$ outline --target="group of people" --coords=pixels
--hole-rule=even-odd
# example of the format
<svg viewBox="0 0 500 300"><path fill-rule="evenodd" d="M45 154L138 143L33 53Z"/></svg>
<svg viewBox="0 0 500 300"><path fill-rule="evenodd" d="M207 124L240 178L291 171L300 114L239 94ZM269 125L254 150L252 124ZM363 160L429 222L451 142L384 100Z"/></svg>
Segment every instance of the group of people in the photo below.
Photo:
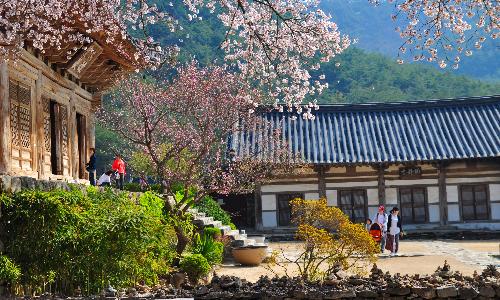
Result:
<svg viewBox="0 0 500 300"><path fill-rule="evenodd" d="M385 208L383 205L379 205L377 213L373 219L367 219L366 223L366 227L369 232L373 224L378 224L381 231L380 248L382 254L386 250L390 251L390 256L396 256L398 252L399 248L399 239L403 234L401 216L399 215L399 211L398 207L393 207L389 213L389 215L385 212Z"/></svg>
<svg viewBox="0 0 500 300"><path fill-rule="evenodd" d="M86 169L89 174L89 180L91 185L96 186L111 186L112 179L116 180L117 188L123 190L124 178L126 172L125 167L125 163L122 158L120 154L115 154L115 159L112 164L111 169L102 174L96 182L96 161L95 148L90 148L91 155L89 161L86 166Z"/></svg>

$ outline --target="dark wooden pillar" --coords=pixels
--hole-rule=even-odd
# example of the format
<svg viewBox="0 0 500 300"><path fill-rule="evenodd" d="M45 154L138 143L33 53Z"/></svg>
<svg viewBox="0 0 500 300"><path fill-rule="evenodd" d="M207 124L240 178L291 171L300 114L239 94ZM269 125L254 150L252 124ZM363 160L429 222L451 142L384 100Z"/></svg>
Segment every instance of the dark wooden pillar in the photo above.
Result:
<svg viewBox="0 0 500 300"><path fill-rule="evenodd" d="M263 230L262 211L262 207L261 186L260 184L256 184L254 194L254 199L255 225L255 229L258 231Z"/></svg>
<svg viewBox="0 0 500 300"><path fill-rule="evenodd" d="M325 166L316 166L315 169L318 175L318 187L319 197L322 198L326 199L326 187L325 176L326 170L327 172L329 168Z"/></svg>
<svg viewBox="0 0 500 300"><path fill-rule="evenodd" d="M377 171L378 192L379 204L384 205L386 204L386 200L385 181L384 173L387 166L388 165L380 164L372 167Z"/></svg>
<svg viewBox="0 0 500 300"><path fill-rule="evenodd" d="M440 162L435 165L436 169L437 167L438 177L439 197L440 219L440 225L447 225L448 221L447 199L446 184L446 165L444 162Z"/></svg>
<svg viewBox="0 0 500 300"><path fill-rule="evenodd" d="M10 109L9 88L8 65L6 61L0 61L0 174L9 174L11 170L11 143L10 139L11 135L10 118Z"/></svg>

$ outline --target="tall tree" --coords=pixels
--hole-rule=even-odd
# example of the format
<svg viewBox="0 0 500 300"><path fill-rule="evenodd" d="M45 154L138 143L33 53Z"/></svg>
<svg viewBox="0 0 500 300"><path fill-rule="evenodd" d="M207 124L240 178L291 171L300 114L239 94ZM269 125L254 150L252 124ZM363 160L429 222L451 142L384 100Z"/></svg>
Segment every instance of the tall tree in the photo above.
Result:
<svg viewBox="0 0 500 300"><path fill-rule="evenodd" d="M185 213L189 207L207 194L236 192L251 189L254 183L264 179L277 169L285 169L289 160L287 148L283 143L279 133L271 125L259 121L258 114L253 113L259 98L257 90L251 87L238 76L229 72L223 67L199 68L193 63L177 69L178 73L171 82L149 83L136 77L123 82L105 105L100 113L101 118L106 126L129 142L132 149L140 152L154 171L167 196L174 196L176 201L166 201L169 212L175 215L178 219L186 218ZM265 147L248 149L246 157L236 157L236 149L228 149L228 141L238 130L249 139L251 132L246 129L255 127L255 132L268 131L252 138L260 138ZM183 227L174 225L178 239L178 253L181 254L189 240ZM178 193L178 186L182 187L183 194Z"/></svg>

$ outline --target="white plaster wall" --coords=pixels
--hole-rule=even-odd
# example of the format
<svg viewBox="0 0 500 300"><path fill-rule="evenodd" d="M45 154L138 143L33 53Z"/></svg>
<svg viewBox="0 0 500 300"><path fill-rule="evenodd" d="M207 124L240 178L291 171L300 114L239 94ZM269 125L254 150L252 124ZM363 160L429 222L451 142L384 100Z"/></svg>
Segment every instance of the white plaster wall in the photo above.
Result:
<svg viewBox="0 0 500 300"><path fill-rule="evenodd" d="M385 184L388 186L407 186L419 184L426 185L437 185L439 180L435 179L417 179L413 180L409 179L410 180L386 180Z"/></svg>
<svg viewBox="0 0 500 300"><path fill-rule="evenodd" d="M298 184L277 185L266 185L261 187L261 191L264 192L300 192L307 191L318 190L318 185L316 184L306 184L296 183Z"/></svg>
<svg viewBox="0 0 500 300"><path fill-rule="evenodd" d="M304 195L305 199L310 200L315 200L319 199L319 193L305 193Z"/></svg>
<svg viewBox="0 0 500 300"><path fill-rule="evenodd" d="M447 201L448 203L453 202L457 202L459 201L458 196L458 186L454 186L448 185L446 187L447 197Z"/></svg>
<svg viewBox="0 0 500 300"><path fill-rule="evenodd" d="M428 214L429 212L429 222L439 222L440 220L440 216L439 205L429 205L428 210L429 208Z"/></svg>
<svg viewBox="0 0 500 300"><path fill-rule="evenodd" d="M276 211L272 211L270 212L262 212L262 215L263 227L268 228L278 227L277 226L277 218Z"/></svg>
<svg viewBox="0 0 500 300"><path fill-rule="evenodd" d="M329 206L337 206L338 201L337 198L337 194L338 196L337 190L326 190L327 204Z"/></svg>
<svg viewBox="0 0 500 300"><path fill-rule="evenodd" d="M448 221L460 221L460 216L459 205L457 204L448 204Z"/></svg>
<svg viewBox="0 0 500 300"><path fill-rule="evenodd" d="M491 218L494 220L500 220L500 203L491 203Z"/></svg>
<svg viewBox="0 0 500 300"><path fill-rule="evenodd" d="M469 178L463 177L465 178L448 178L446 179L446 183L450 184L453 183L468 183L481 182L479 183L485 182L500 181L500 177L483 177Z"/></svg>
<svg viewBox="0 0 500 300"><path fill-rule="evenodd" d="M378 189L367 189L368 205L374 205L379 204L378 193Z"/></svg>
<svg viewBox="0 0 500 300"><path fill-rule="evenodd" d="M387 188L386 191L386 204L392 204L397 205L397 189L395 188Z"/></svg>
<svg viewBox="0 0 500 300"><path fill-rule="evenodd" d="M326 183L326 187L329 188L340 188L359 187L375 187L378 185L377 181L367 181L365 182L352 182L334 183L336 182L330 183Z"/></svg>
<svg viewBox="0 0 500 300"><path fill-rule="evenodd" d="M428 203L439 203L439 188L437 187L427 187L428 199Z"/></svg>
<svg viewBox="0 0 500 300"><path fill-rule="evenodd" d="M262 202L262 210L276 210L276 195L263 195L261 196Z"/></svg>
<svg viewBox="0 0 500 300"><path fill-rule="evenodd" d="M500 184L490 184L489 187L490 201L496 201L500 200Z"/></svg>

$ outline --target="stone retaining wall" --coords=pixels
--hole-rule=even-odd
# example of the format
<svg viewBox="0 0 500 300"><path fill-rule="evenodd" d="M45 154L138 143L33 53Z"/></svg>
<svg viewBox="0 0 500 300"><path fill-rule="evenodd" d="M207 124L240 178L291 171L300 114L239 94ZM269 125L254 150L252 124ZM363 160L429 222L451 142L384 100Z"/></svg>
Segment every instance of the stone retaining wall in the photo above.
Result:
<svg viewBox="0 0 500 300"><path fill-rule="evenodd" d="M311 299L319 300L336 299L494 299L500 299L500 274L494 266L490 266L480 274L465 276L458 272L452 272L446 264L443 268L439 268L433 275L391 275L383 272L375 266L371 269L371 274L367 277L354 276L341 278L335 275L321 284L317 282L305 282L298 278L274 278L262 277L255 283L251 283L237 277L229 276L214 276L209 284L194 287L182 280L176 289L170 283L151 288L144 286L139 286L118 292L118 295L104 293L99 298L128 300L185 298L226 300L233 299L271 299L288 300ZM66 299L76 299L80 300L95 299L99 297L75 297ZM55 297L40 297L39 299L62 299Z"/></svg>

